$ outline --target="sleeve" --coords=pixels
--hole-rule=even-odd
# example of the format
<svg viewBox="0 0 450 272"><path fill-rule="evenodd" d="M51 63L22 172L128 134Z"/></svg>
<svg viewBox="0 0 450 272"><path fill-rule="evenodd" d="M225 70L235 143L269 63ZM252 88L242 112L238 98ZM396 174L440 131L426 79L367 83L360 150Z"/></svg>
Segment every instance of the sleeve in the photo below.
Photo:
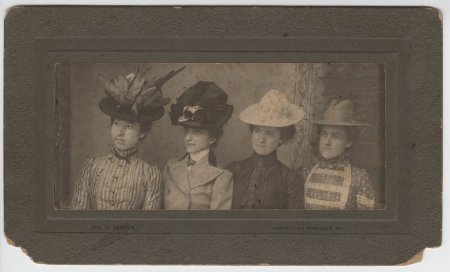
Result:
<svg viewBox="0 0 450 272"><path fill-rule="evenodd" d="M221 175L217 177L213 184L212 193L212 198L210 206L210 210L219 209L231 209L232 204L233 184L233 177L232 173L225 169Z"/></svg>
<svg viewBox="0 0 450 272"><path fill-rule="evenodd" d="M93 162L92 158L85 160L83 165L77 181L75 185L74 193L72 197L71 209L76 210L86 210L90 209L89 198L89 192L90 174Z"/></svg>
<svg viewBox="0 0 450 272"><path fill-rule="evenodd" d="M304 209L304 180L301 174L297 171L292 170L288 170L287 177L286 175L287 180L288 190L288 199L287 208L290 209Z"/></svg>
<svg viewBox="0 0 450 272"><path fill-rule="evenodd" d="M310 172L312 171L313 167L314 166L309 165L308 166L302 167L301 166L298 170L297 169L298 173L303 180L303 183L305 183L307 179Z"/></svg>
<svg viewBox="0 0 450 272"><path fill-rule="evenodd" d="M167 183L168 169L168 165L174 162L178 161L178 159L174 157L173 157L169 159L164 167L163 171L162 172L161 185L162 183L161 194L161 204L160 209L165 209L164 205L165 201L164 203L165 194L167 193L168 187Z"/></svg>
<svg viewBox="0 0 450 272"><path fill-rule="evenodd" d="M153 210L160 209L161 205L161 199L162 201L161 195L162 191L161 172L157 166L148 166L148 178L147 183L145 189L145 196L143 208L145 210Z"/></svg>
<svg viewBox="0 0 450 272"><path fill-rule="evenodd" d="M375 200L375 194L372 182L371 181L368 174L365 170L361 170L359 174L359 181L358 186L356 189L356 199L357 209L372 209L374 208Z"/></svg>

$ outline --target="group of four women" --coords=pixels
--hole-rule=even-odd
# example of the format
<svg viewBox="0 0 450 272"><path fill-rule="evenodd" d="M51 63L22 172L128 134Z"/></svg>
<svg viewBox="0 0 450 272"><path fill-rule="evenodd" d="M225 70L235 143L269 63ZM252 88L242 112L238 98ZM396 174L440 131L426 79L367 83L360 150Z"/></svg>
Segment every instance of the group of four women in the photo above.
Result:
<svg viewBox="0 0 450 272"><path fill-rule="evenodd" d="M320 159L318 164L302 171L296 171L287 167L277 159L277 148L292 138L295 132L295 124L303 119L305 113L301 108L289 102L286 94L278 90L269 90L259 102L248 107L240 113L239 119L249 125L254 153L246 160L232 162L223 169L218 166L213 150L222 134L224 125L233 114L233 106L228 104L228 95L213 82L198 82L183 92L171 106L169 113L172 125L184 127L184 144L186 151L185 156L169 159L161 175L158 167L150 165L138 157L138 145L151 129L151 124L162 117L165 107L170 99L162 97L161 86L178 72L178 70L154 82L147 82L143 73L132 74L111 79L99 78L107 95L99 104L101 110L111 117L111 135L114 147L111 153L105 156L86 160L74 189L71 208L105 210L150 209L186 210L193 209L372 209L374 205L374 191L366 170L352 166L348 158L348 150L353 145L355 128L363 124L353 121L353 105L351 101L338 99L332 101L324 113L324 119L312 121L320 127L319 155Z"/></svg>

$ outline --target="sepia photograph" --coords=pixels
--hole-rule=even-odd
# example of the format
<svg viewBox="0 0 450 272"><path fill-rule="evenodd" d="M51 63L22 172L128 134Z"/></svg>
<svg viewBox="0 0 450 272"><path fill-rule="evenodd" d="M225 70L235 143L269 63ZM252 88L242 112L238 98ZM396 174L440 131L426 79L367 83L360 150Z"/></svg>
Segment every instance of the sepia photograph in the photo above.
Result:
<svg viewBox="0 0 450 272"><path fill-rule="evenodd" d="M442 15L439 9L422 7L197 6L17 6L10 9L5 17L4 170L4 205L5 241L38 264L221 265L393 265L419 263L426 249L440 246L442 239Z"/></svg>
<svg viewBox="0 0 450 272"><path fill-rule="evenodd" d="M58 155L55 184L55 208L78 210L143 210L294 209L319 210L360 210L383 209L385 200L384 157L384 120L385 66L381 63L59 63L54 66L56 80L57 151Z"/></svg>

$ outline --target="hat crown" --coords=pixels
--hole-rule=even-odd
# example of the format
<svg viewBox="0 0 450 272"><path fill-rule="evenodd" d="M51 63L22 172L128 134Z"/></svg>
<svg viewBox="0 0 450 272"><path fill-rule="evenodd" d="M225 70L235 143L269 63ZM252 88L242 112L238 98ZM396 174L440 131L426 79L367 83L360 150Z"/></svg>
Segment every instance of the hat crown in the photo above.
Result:
<svg viewBox="0 0 450 272"><path fill-rule="evenodd" d="M233 111L233 107L227 104L228 96L225 91L213 82L200 81L195 84L184 91L177 100L177 103L171 105L170 117L173 125L183 125L201 127L220 127L230 118Z"/></svg>
<svg viewBox="0 0 450 272"><path fill-rule="evenodd" d="M264 95L259 103L263 114L270 115L274 115L280 117L288 117L289 113L289 109L290 103L289 103L287 95L283 92L279 90L271 89Z"/></svg>
<svg viewBox="0 0 450 272"><path fill-rule="evenodd" d="M326 109L323 115L323 117L325 121L345 123L354 123L353 116L353 102L349 100L333 99L330 103L328 107Z"/></svg>
<svg viewBox="0 0 450 272"><path fill-rule="evenodd" d="M274 127L284 127L292 125L302 120L305 114L301 107L294 104L289 103L288 97L284 92L275 89L271 89L261 98L260 102L252 105L243 110L239 117L242 121L249 124Z"/></svg>
<svg viewBox="0 0 450 272"><path fill-rule="evenodd" d="M217 85L213 82L209 82L199 81L194 85L189 88L179 97L179 101L181 101L184 105L189 106L195 106L208 107L222 105L226 105L228 98L227 94Z"/></svg>

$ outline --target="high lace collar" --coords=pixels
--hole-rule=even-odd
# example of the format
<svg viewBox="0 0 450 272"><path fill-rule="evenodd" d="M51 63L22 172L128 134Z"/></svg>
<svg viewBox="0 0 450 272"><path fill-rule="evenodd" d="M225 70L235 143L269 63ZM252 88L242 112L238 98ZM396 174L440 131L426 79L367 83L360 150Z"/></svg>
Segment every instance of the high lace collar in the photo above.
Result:
<svg viewBox="0 0 450 272"><path fill-rule="evenodd" d="M113 152L112 152L115 157L121 160L124 160L128 162L129 163L132 159L136 158L138 153L138 149L136 148L132 148L125 150L121 150L114 148L113 147Z"/></svg>
<svg viewBox="0 0 450 272"><path fill-rule="evenodd" d="M343 154L336 157L332 159L326 159L322 157L319 158L319 167L322 168L326 168L336 170L341 170L347 165L350 163L349 160L349 153L347 152Z"/></svg>
<svg viewBox="0 0 450 272"><path fill-rule="evenodd" d="M203 150L191 153L190 152L188 156L194 161L197 162L203 159L204 158L208 157L210 151L209 148Z"/></svg>
<svg viewBox="0 0 450 272"><path fill-rule="evenodd" d="M253 152L251 159L254 166L265 167L271 166L275 164L278 160L277 157L277 153L278 152L274 151L273 152L267 155L259 155L255 152Z"/></svg>

